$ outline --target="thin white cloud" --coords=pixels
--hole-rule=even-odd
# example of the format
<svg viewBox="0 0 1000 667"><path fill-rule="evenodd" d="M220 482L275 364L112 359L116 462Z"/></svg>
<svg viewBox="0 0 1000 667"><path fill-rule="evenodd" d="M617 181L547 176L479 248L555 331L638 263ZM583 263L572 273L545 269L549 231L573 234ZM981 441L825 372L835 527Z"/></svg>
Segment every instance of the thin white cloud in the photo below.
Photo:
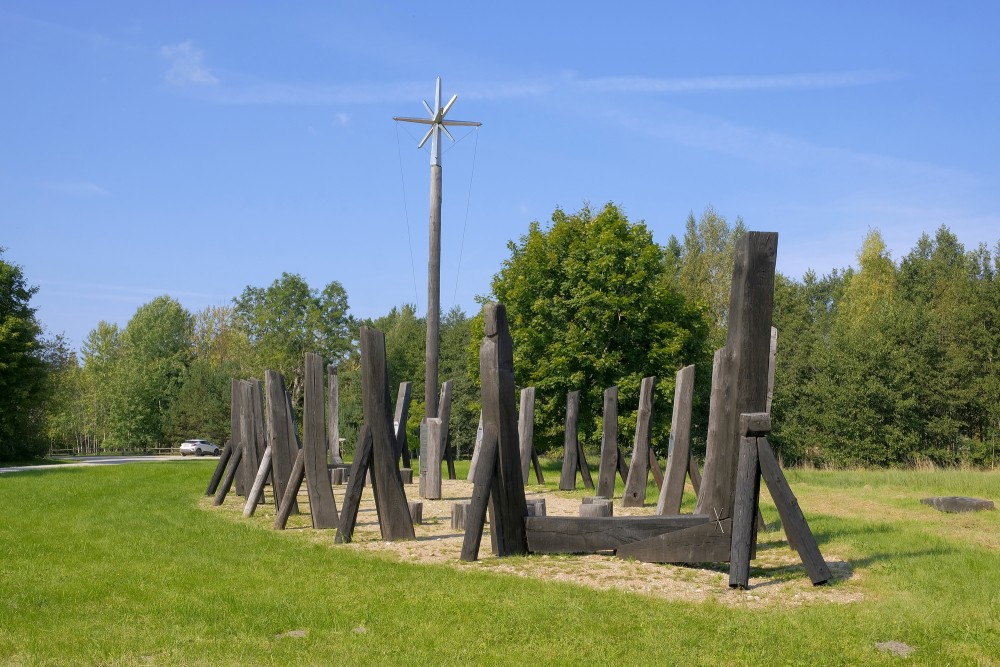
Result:
<svg viewBox="0 0 1000 667"><path fill-rule="evenodd" d="M203 51L195 46L190 40L173 45L163 46L160 51L161 55L169 61L170 66L165 74L165 78L168 83L175 86L214 86L220 82L208 69L203 63Z"/></svg>
<svg viewBox="0 0 1000 667"><path fill-rule="evenodd" d="M350 116L345 112L340 112L335 115L336 122L340 125L345 126L350 123Z"/></svg>
<svg viewBox="0 0 1000 667"><path fill-rule="evenodd" d="M179 299L198 301L228 301L229 297L211 293L171 289L138 287L134 286L59 280L42 280L38 282L50 294L96 299L140 303L145 303L159 296L166 295Z"/></svg>
<svg viewBox="0 0 1000 667"><path fill-rule="evenodd" d="M739 92L744 91L797 90L863 86L894 81L903 78L899 72L887 70L862 70L858 71L772 75L717 76L674 78L658 78L631 76L584 79L572 81L578 87L596 92L657 93Z"/></svg>
<svg viewBox="0 0 1000 667"><path fill-rule="evenodd" d="M94 197L105 196L109 194L105 189L93 183L80 181L82 182L47 182L42 184L43 187L51 191L62 195L74 197Z"/></svg>

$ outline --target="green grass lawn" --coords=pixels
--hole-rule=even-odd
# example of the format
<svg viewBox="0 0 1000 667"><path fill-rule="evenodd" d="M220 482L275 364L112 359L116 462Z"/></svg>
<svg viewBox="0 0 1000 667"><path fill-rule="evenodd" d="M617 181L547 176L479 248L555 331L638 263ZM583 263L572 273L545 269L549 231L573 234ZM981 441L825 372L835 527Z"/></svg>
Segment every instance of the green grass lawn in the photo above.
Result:
<svg viewBox="0 0 1000 667"><path fill-rule="evenodd" d="M847 589L861 593L860 600L749 608L710 602L674 602L632 593L602 591L466 568L401 563L379 556L302 538L310 530L279 533L199 504L215 461L25 471L0 476L0 664L8 665L496 664L641 665L1000 664L1000 512L948 516L918 503L925 495L970 495L1000 500L1000 474L979 472L853 472L791 471L788 476L825 554L836 554L848 562L854 575L827 588L832 601ZM917 649L908 659L876 650L875 642L900 641ZM778 516L765 497L762 508L769 524ZM558 485L557 468L545 470L549 486ZM281 635L300 629L305 637ZM761 539L780 539L772 530Z"/></svg>

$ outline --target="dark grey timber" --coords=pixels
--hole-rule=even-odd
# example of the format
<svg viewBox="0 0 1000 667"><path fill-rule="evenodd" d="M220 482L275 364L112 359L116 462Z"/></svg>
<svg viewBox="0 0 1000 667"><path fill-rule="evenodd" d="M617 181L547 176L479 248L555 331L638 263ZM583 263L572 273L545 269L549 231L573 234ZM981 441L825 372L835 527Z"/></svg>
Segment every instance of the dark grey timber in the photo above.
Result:
<svg viewBox="0 0 1000 667"><path fill-rule="evenodd" d="M243 381L240 385L241 402L240 409L241 430L244 453L241 464L241 476L243 480L243 491L245 496L250 491L259 465L259 459L256 446L256 434L254 423L253 390L250 381Z"/></svg>
<svg viewBox="0 0 1000 667"><path fill-rule="evenodd" d="M649 467L652 474L658 490L662 489L664 481L664 474L659 464L655 450L651 443L648 449Z"/></svg>
<svg viewBox="0 0 1000 667"><path fill-rule="evenodd" d="M216 491L224 473L233 451L232 440L227 440L221 455L206 490L205 496L212 496Z"/></svg>
<svg viewBox="0 0 1000 667"><path fill-rule="evenodd" d="M778 234L769 232L749 232L736 242L734 266L730 300L726 349L731 357L730 366L726 371L727 414L724 422L717 423L714 441L711 417L702 491L696 511L712 515L732 516L740 437L737 431L736 417L743 413L764 412L766 408L776 258Z"/></svg>
<svg viewBox="0 0 1000 667"><path fill-rule="evenodd" d="M534 451L533 444L534 418L535 387L528 387L521 390L520 395L520 403L518 413L518 430L521 466L523 483L528 484L529 469Z"/></svg>
<svg viewBox="0 0 1000 667"><path fill-rule="evenodd" d="M400 383L395 404L394 423L397 467L401 455L402 459L402 467L411 468L411 458L407 439L406 424L408 417L411 399L412 383L405 381Z"/></svg>
<svg viewBox="0 0 1000 667"><path fill-rule="evenodd" d="M706 523L710 520L702 515L680 515L676 516L652 516L586 517L559 516L529 517L525 520L529 550L533 553L593 553L616 550L627 544L648 539L654 536Z"/></svg>
<svg viewBox="0 0 1000 667"><path fill-rule="evenodd" d="M336 528L339 522L339 518L328 471L325 419L324 364L321 356L314 353L306 353L303 412L303 446L305 469L310 506L310 512L313 528L320 529Z"/></svg>
<svg viewBox="0 0 1000 667"><path fill-rule="evenodd" d="M267 442L271 449L273 475L272 482L275 498L280 501L283 497L298 448L290 441L289 434L285 384L283 376L276 371L268 370L265 373L265 387L267 398L266 414L267 432Z"/></svg>
<svg viewBox="0 0 1000 667"><path fill-rule="evenodd" d="M484 436L463 545L461 560L473 560L477 558L486 509L486 495L492 500L491 539L495 540L495 551L498 556L521 555L528 553L524 522L527 511L520 465L512 342L508 326L505 308L502 304L489 303L484 306L484 337L480 350L481 401L483 414Z"/></svg>
<svg viewBox="0 0 1000 667"><path fill-rule="evenodd" d="M647 377L642 380L641 386L633 453L622 501L624 507L644 507L648 476L653 400L656 381L656 377Z"/></svg>
<svg viewBox="0 0 1000 667"><path fill-rule="evenodd" d="M758 458L757 438L753 436L742 436L740 442L740 452L736 482L730 562L729 586L735 588L747 588L749 581L749 570L752 551L756 542L756 515L759 497L760 470Z"/></svg>
<svg viewBox="0 0 1000 667"><path fill-rule="evenodd" d="M532 446L531 458L537 484L544 484L544 477L542 469L536 450Z"/></svg>
<svg viewBox="0 0 1000 667"><path fill-rule="evenodd" d="M299 450L293 463L289 479L277 510L275 518L274 529L279 530L284 530L289 516L294 508L297 508L297 495L305 477L305 455L303 450Z"/></svg>
<svg viewBox="0 0 1000 667"><path fill-rule="evenodd" d="M732 519L725 519L721 521L712 521L625 545L618 549L616 555L620 558L631 558L642 562L661 563L693 563L728 562L730 557L732 526Z"/></svg>
<svg viewBox="0 0 1000 667"><path fill-rule="evenodd" d="M668 457L665 481L660 494L656 510L657 514L676 514L680 512L685 482L691 458L690 450L691 416L693 397L695 366L689 365L677 372L673 405L671 432L672 447Z"/></svg>
<svg viewBox="0 0 1000 667"><path fill-rule="evenodd" d="M343 463L339 433L339 377L337 365L329 364L327 369L328 413L328 433L327 437L331 463Z"/></svg>
<svg viewBox="0 0 1000 667"><path fill-rule="evenodd" d="M452 480L457 479L455 468L455 459L454 448L451 441L450 422L452 399L452 393L453 381L449 380L442 383L438 409L438 417L442 422L442 427L444 436L444 446L443 457L447 463L448 479Z"/></svg>
<svg viewBox="0 0 1000 667"><path fill-rule="evenodd" d="M253 379L250 381L252 404L252 411L254 431L254 437L257 456L258 468L266 447L266 436L264 412L264 401L262 384L259 380ZM253 475L256 477L256 470Z"/></svg>
<svg viewBox="0 0 1000 667"><path fill-rule="evenodd" d="M577 428L577 422L579 414L580 391L568 391L566 413L564 425L564 450L559 489L564 490L574 490L576 486L576 474L579 466L578 462L579 448Z"/></svg>
<svg viewBox="0 0 1000 667"><path fill-rule="evenodd" d="M213 500L213 505L217 506L221 505L232 486L235 478L240 469L240 463L243 456L243 450L234 448L233 453L230 460L230 464L222 481L217 490Z"/></svg>
<svg viewBox="0 0 1000 667"><path fill-rule="evenodd" d="M242 450L243 444L241 411L242 397L242 381L234 378L231 382L231 440L234 450ZM237 495L244 496L245 492L243 485L242 467L240 467L235 478L235 490Z"/></svg>
<svg viewBox="0 0 1000 667"><path fill-rule="evenodd" d="M619 458L618 441L618 385L605 389L603 397L603 416L601 450L598 479L597 492L598 497L613 498L615 482L615 474Z"/></svg>
<svg viewBox="0 0 1000 667"><path fill-rule="evenodd" d="M414 539L415 535L408 509L406 494L396 461L397 448L391 412L385 351L385 339L383 333L370 327L362 327L360 331L362 378L362 391L364 422L370 428L372 439L372 481L382 538L388 541Z"/></svg>
<svg viewBox="0 0 1000 667"><path fill-rule="evenodd" d="M757 444L760 471L778 510L784 530L788 536L789 542L797 551L813 584L817 585L827 582L831 575L800 507L778 464L773 451L766 437L758 437Z"/></svg>
<svg viewBox="0 0 1000 667"><path fill-rule="evenodd" d="M592 476L582 443L579 438L579 434L577 433L576 443L577 447L577 463L585 489L593 489L595 488Z"/></svg>
<svg viewBox="0 0 1000 667"><path fill-rule="evenodd" d="M360 430L353 461L350 470L340 521L334 543L350 543L353 538L353 533L356 523L366 475L370 467L372 454L372 439L371 432L367 424L363 424Z"/></svg>

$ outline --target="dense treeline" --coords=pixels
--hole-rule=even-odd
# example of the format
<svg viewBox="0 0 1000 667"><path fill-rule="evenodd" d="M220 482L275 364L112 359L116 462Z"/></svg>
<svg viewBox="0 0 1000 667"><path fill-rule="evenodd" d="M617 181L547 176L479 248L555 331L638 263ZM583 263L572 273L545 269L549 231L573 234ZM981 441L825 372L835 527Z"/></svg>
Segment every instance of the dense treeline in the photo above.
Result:
<svg viewBox="0 0 1000 667"><path fill-rule="evenodd" d="M223 442L229 437L230 378L262 378L265 368L283 372L295 406L302 406L302 354L313 350L340 368L340 422L345 451L351 452L361 419L358 329L363 323L385 331L392 396L401 380L414 382L408 430L414 446L423 412L423 371L426 322L406 303L379 318L360 320L349 315L348 296L338 281L315 290L298 275L284 273L267 287L248 286L232 303L191 314L169 296L142 305L124 327L100 321L75 354L60 336L46 339L29 303L34 293L17 265L6 262L0 255L0 460L41 456L52 447L90 451L166 447L195 436ZM924 460L945 464L993 465L1000 428L1000 247L966 249L945 226L932 237L925 234L905 257L894 261L877 231L864 238L856 266L820 276L810 271L801 280L779 275L776 280L774 322L780 333L774 407L774 442L786 461L825 465L903 465ZM696 363L694 451L704 452L712 351L725 341L734 242L746 230L741 219L731 225L711 208L687 219L683 233L658 246L644 223L629 221L621 208L609 204L599 210L555 211L549 224L532 223L526 235L508 244L509 255L493 279L488 297L506 303L515 343L515 368L519 384L538 388L536 446L553 451L561 449L566 391L582 389L581 434L589 449L599 448L601 391L614 383L621 389L620 443L631 443L640 378L659 376L654 412L654 447L666 454L675 371ZM452 434L461 454L467 455L474 439L478 415L478 350L483 321L454 308L441 319L440 378L454 380Z"/></svg>

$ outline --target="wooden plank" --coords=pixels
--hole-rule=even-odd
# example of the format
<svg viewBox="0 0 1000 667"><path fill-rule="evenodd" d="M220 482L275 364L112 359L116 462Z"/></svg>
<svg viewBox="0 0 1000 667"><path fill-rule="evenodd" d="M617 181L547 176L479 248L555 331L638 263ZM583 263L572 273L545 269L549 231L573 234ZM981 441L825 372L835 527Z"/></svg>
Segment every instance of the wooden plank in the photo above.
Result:
<svg viewBox="0 0 1000 667"><path fill-rule="evenodd" d="M620 454L618 448L618 385L604 389L602 436L597 491L597 495L606 498L614 498L615 474Z"/></svg>
<svg viewBox="0 0 1000 667"><path fill-rule="evenodd" d="M373 442L371 476L382 537L386 541L414 539L415 535L411 518L409 514L406 495L397 464L395 437L390 406L384 335L378 330L368 327L361 327L360 334L362 374L362 391L364 422L369 426Z"/></svg>
<svg viewBox="0 0 1000 667"><path fill-rule="evenodd" d="M733 588L747 588L749 581L749 570L753 546L756 542L756 514L759 496L760 469L758 461L757 437L741 437L740 452L736 484L731 546L729 586Z"/></svg>
<svg viewBox="0 0 1000 667"><path fill-rule="evenodd" d="M660 467L658 459L654 449L651 444L648 449L649 467L652 473L654 481L658 489L662 488L664 481L664 476L663 471Z"/></svg>
<svg viewBox="0 0 1000 667"><path fill-rule="evenodd" d="M778 235L770 232L750 232L736 241L728 321L726 349L730 366L725 370L723 417L714 424L711 416L702 491L697 511L709 514L719 512L723 517L732 516L737 464L740 451L736 419L740 413L762 412L766 410L767 386L774 289L774 276ZM712 411L718 406L713 402Z"/></svg>
<svg viewBox="0 0 1000 667"><path fill-rule="evenodd" d="M230 463L213 499L213 505L218 506L222 504L226 496L230 490L241 468L240 464L243 456L243 448L234 448Z"/></svg>
<svg viewBox="0 0 1000 667"><path fill-rule="evenodd" d="M559 490L576 490L576 475L578 467L578 460L579 448L577 426L579 411L580 392L576 390L567 393L567 405L564 426L564 449Z"/></svg>
<svg viewBox="0 0 1000 667"><path fill-rule="evenodd" d="M520 454L522 477L524 484L528 484L529 468L534 453L533 442L535 398L535 387L528 387L521 390L520 395L520 402L518 414L518 430Z"/></svg>
<svg viewBox="0 0 1000 667"><path fill-rule="evenodd" d="M624 456L619 449L617 460L617 471L620 478L624 486L627 481L627 474L628 470L625 464Z"/></svg>
<svg viewBox="0 0 1000 667"><path fill-rule="evenodd" d="M695 460L692 454L689 453L688 471L696 497L697 498L700 494L701 483L702 481L701 473Z"/></svg>
<svg viewBox="0 0 1000 667"><path fill-rule="evenodd" d="M522 555L528 553L523 520L527 513L520 462L515 394L516 390L513 361L513 345L503 304L488 303L484 307L484 337L480 349L481 404L485 429L493 428L496 434L497 444L491 494L493 517L491 533L496 539L497 556Z"/></svg>
<svg viewBox="0 0 1000 667"><path fill-rule="evenodd" d="M690 448L691 416L695 375L695 366L689 365L677 372L673 405L671 428L671 446L669 451L664 485L661 490L656 509L657 514L676 514L680 512L685 482L691 458Z"/></svg>
<svg viewBox="0 0 1000 667"><path fill-rule="evenodd" d="M272 476L273 493L278 501L283 497L297 452L297 446L290 438L284 377L276 371L268 370L265 373L265 388L267 399L266 413L267 433L267 443L271 450Z"/></svg>
<svg viewBox="0 0 1000 667"><path fill-rule="evenodd" d="M771 413L771 409L773 398L776 368L776 358L778 338L778 332L776 328L772 326L770 335L769 356L767 395L765 409L765 413Z"/></svg>
<svg viewBox="0 0 1000 667"><path fill-rule="evenodd" d="M594 489L595 487L592 476L582 443L577 435L576 441L577 445L577 460L578 468L580 472L585 489Z"/></svg>
<svg viewBox="0 0 1000 667"><path fill-rule="evenodd" d="M452 401L452 394L453 380L448 380L442 384L438 410L438 417L442 422L444 445L443 459L447 462L448 475L448 479L453 480L457 479L455 467L455 459L454 448L451 441L450 421Z"/></svg>
<svg viewBox="0 0 1000 667"><path fill-rule="evenodd" d="M231 381L231 419L230 426L231 440L234 450L243 448L242 436L241 403L242 400L241 381L234 378ZM238 472L235 481L236 491L237 495L244 496L247 491L243 487L242 467Z"/></svg>
<svg viewBox="0 0 1000 667"><path fill-rule="evenodd" d="M824 560L814 536L789 485L779 466L773 451L767 439L761 437L756 439L761 474L776 505L785 531L791 543L797 551L813 584L817 585L827 582L831 576L829 569Z"/></svg>
<svg viewBox="0 0 1000 667"><path fill-rule="evenodd" d="M327 395L328 399L327 432L327 442L331 463L343 463L339 431L339 374L337 365L329 364L327 368Z"/></svg>
<svg viewBox="0 0 1000 667"><path fill-rule="evenodd" d="M246 518L252 517L263 494L263 488L271 468L272 450L270 446L267 446L262 457L259 469L250 492L248 493L246 502L244 506L243 517Z"/></svg>
<svg viewBox="0 0 1000 667"><path fill-rule="evenodd" d="M460 559L469 562L477 560L480 548L489 503L496 477L498 440L495 426L490 426L488 430L484 426L479 448L479 464L476 469L472 496L465 510L463 543Z"/></svg>
<svg viewBox="0 0 1000 667"><path fill-rule="evenodd" d="M398 467L401 456L403 467L410 468L412 464L407 437L406 427L411 399L412 383L404 381L400 383L398 390L393 421L394 427L396 447L396 461Z"/></svg>
<svg viewBox="0 0 1000 667"><path fill-rule="evenodd" d="M322 357L314 353L306 353L304 358L305 370L303 413L303 447L305 471L310 507L310 514L313 528L318 529L336 528L339 522L339 518L330 480L327 469L327 456L325 418L324 365Z"/></svg>
<svg viewBox="0 0 1000 667"><path fill-rule="evenodd" d="M296 459L301 451L301 444L297 427L295 411L292 401L292 397L290 392L286 390L285 395L285 407L288 447L293 465ZM293 503L290 509L290 513L297 514L299 510L297 499L297 493L298 489L296 489L296 494L293 495ZM291 472L288 477L291 479Z"/></svg>
<svg viewBox="0 0 1000 667"><path fill-rule="evenodd" d="M474 482L479 461L484 429L483 425L482 410L480 412L475 443L470 463L470 467L467 477L467 481L472 481Z"/></svg>
<svg viewBox="0 0 1000 667"><path fill-rule="evenodd" d="M637 421L632 458L622 500L624 507L644 507L648 474L653 402L656 377L646 377L641 382Z"/></svg>
<svg viewBox="0 0 1000 667"><path fill-rule="evenodd" d="M233 452L232 440L228 440L225 444L223 451L217 463L217 465L206 489L205 496L212 496L217 490L220 482Z"/></svg>
<svg viewBox="0 0 1000 667"><path fill-rule="evenodd" d="M536 484L544 484L544 477L542 469L536 450L532 447L531 456L532 463L536 478Z"/></svg>
<svg viewBox="0 0 1000 667"><path fill-rule="evenodd" d="M359 434L358 440L345 492L344 502L334 543L348 543L352 541L366 476L370 468L372 452L372 441L371 432L367 424L362 424Z"/></svg>
<svg viewBox="0 0 1000 667"><path fill-rule="evenodd" d="M254 431L254 439L257 457L258 469L259 471L259 463L266 448L266 436L264 412L264 401L262 384L259 380L251 379L250 382L252 406L252 416ZM256 477L256 469L253 476Z"/></svg>
<svg viewBox="0 0 1000 667"><path fill-rule="evenodd" d="M644 540L624 545L617 550L616 555L620 558L630 558L641 562L660 563L701 563L728 562L730 557L732 528L732 519L726 519L719 522L714 521L672 532L663 534Z"/></svg>
<svg viewBox="0 0 1000 667"><path fill-rule="evenodd" d="M241 476L243 480L244 495L248 493L252 487L254 478L259 467L259 460L256 447L256 433L254 425L253 394L251 383L247 380L240 383L240 410L241 430L244 453L241 464Z"/></svg>
<svg viewBox="0 0 1000 667"><path fill-rule="evenodd" d="M285 487L285 491L278 505L275 518L274 530L282 530L286 528L288 517L297 506L296 498L305 477L305 455L303 451L299 450L293 463L288 482Z"/></svg>
<svg viewBox="0 0 1000 667"><path fill-rule="evenodd" d="M676 515L672 516L650 516L586 517L561 516L529 517L525 519L529 550L533 553L595 553L605 551L615 551L624 545L648 539L660 534L707 523L710 519L703 515Z"/></svg>

